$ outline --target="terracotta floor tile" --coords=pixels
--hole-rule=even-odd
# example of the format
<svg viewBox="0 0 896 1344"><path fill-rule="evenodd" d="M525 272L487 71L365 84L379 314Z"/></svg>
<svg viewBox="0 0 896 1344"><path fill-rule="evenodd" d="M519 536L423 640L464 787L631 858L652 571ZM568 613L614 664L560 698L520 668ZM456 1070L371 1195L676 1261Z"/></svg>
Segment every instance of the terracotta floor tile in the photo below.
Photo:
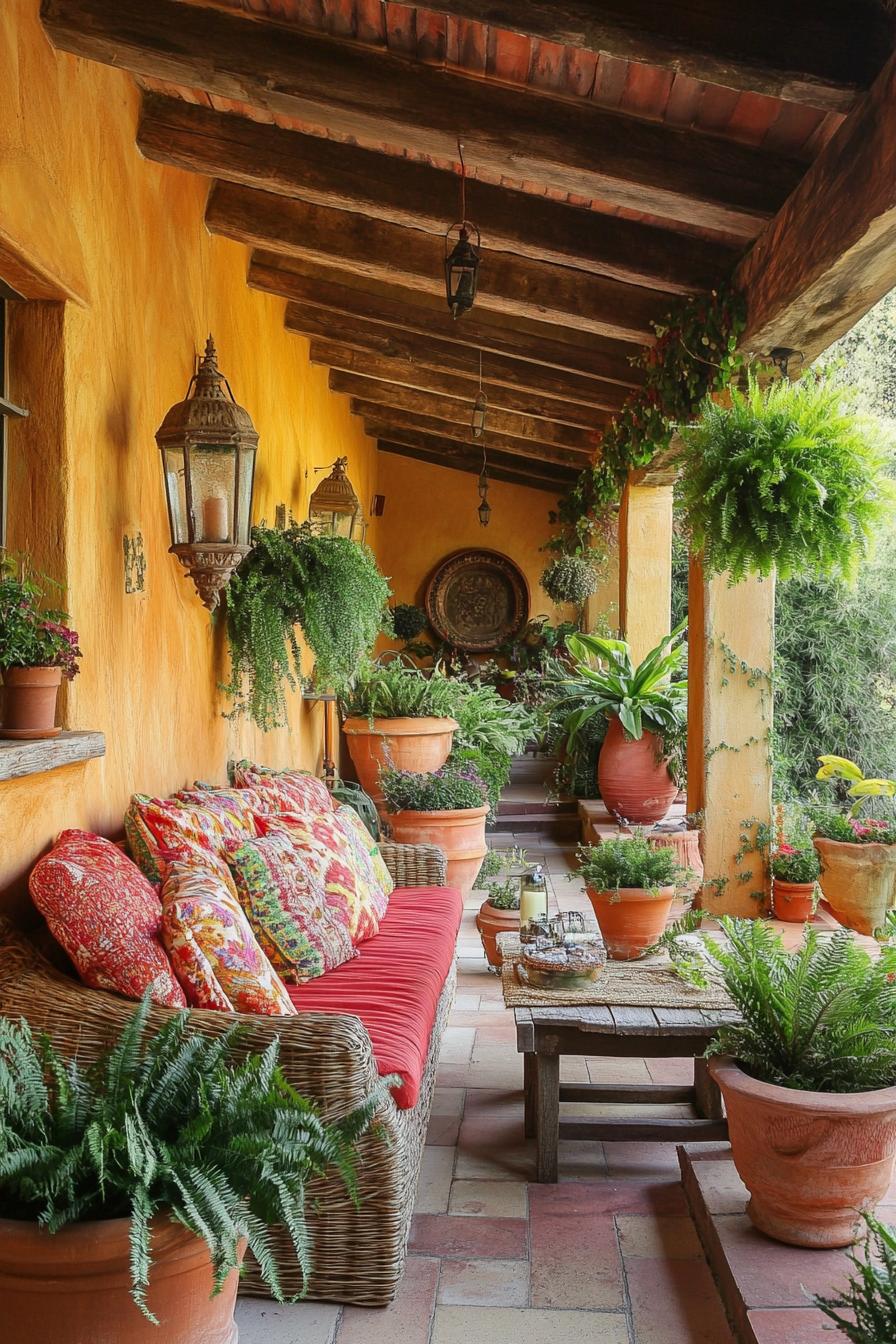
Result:
<svg viewBox="0 0 896 1344"><path fill-rule="evenodd" d="M449 1063L465 1063L470 1059L476 1037L476 1029L472 1027L448 1026L444 1033L439 1056L440 1062Z"/></svg>
<svg viewBox="0 0 896 1344"><path fill-rule="evenodd" d="M440 1214L422 1214L413 1216L410 1249L415 1254L473 1258L522 1259L527 1255L528 1228L525 1219L475 1217Z"/></svg>
<svg viewBox="0 0 896 1344"><path fill-rule="evenodd" d="M620 1313L562 1311L504 1308L485 1308L439 1305L436 1310L431 1344L514 1344L630 1344L625 1317Z"/></svg>
<svg viewBox="0 0 896 1344"><path fill-rule="evenodd" d="M653 1081L660 1084L677 1085L693 1085L693 1058L660 1058L646 1060L647 1068Z"/></svg>
<svg viewBox="0 0 896 1344"><path fill-rule="evenodd" d="M693 1170L705 1205L710 1214L743 1214L750 1196L739 1177L730 1155L720 1160L695 1163Z"/></svg>
<svg viewBox="0 0 896 1344"><path fill-rule="evenodd" d="M717 1290L707 1265L703 1262L632 1258L626 1261L626 1274L637 1344L734 1344Z"/></svg>
<svg viewBox="0 0 896 1344"><path fill-rule="evenodd" d="M840 1332L832 1330L832 1322L817 1309L807 1306L795 1309L759 1310L748 1312L748 1321L758 1344L835 1344L845 1338Z"/></svg>
<svg viewBox="0 0 896 1344"><path fill-rule="evenodd" d="M465 1099L465 1090L461 1088L452 1088L436 1087L433 1094L432 1115L445 1115L460 1118L463 1114Z"/></svg>
<svg viewBox="0 0 896 1344"><path fill-rule="evenodd" d="M609 1142L604 1145L608 1172L614 1179L643 1181L652 1178L658 1181L679 1182L680 1169L675 1143Z"/></svg>
<svg viewBox="0 0 896 1344"><path fill-rule="evenodd" d="M587 1201L575 1198L562 1199L562 1194L577 1189L572 1185L555 1187L533 1186L530 1190L530 1288L532 1306L560 1309L621 1309L624 1301L622 1267L612 1215L594 1211Z"/></svg>
<svg viewBox="0 0 896 1344"><path fill-rule="evenodd" d="M426 1145L423 1153L414 1212L421 1213L440 1213L447 1212L456 1154L455 1147Z"/></svg>
<svg viewBox="0 0 896 1344"><path fill-rule="evenodd" d="M620 1181L611 1176L601 1179L556 1185L535 1185L530 1188L530 1216L537 1209L578 1214L591 1213L611 1216L628 1214L687 1215L688 1209L680 1183L667 1180L642 1180ZM605 1150L609 1151L611 1144L605 1144Z"/></svg>
<svg viewBox="0 0 896 1344"><path fill-rule="evenodd" d="M653 1082L645 1059L636 1059L600 1057L585 1059L587 1069L591 1082L618 1084L642 1084L646 1086Z"/></svg>
<svg viewBox="0 0 896 1344"><path fill-rule="evenodd" d="M455 995L454 1007L454 1011L461 1012L477 1012L480 1006L480 996L478 992L466 991L460 991Z"/></svg>
<svg viewBox="0 0 896 1344"><path fill-rule="evenodd" d="M393 1344L400 1339L402 1344L428 1344L439 1276L439 1262L435 1259L410 1257L406 1263L405 1271L394 1301L386 1308L346 1307L336 1335L336 1344ZM296 1344L306 1344L303 1339Z"/></svg>
<svg viewBox="0 0 896 1344"><path fill-rule="evenodd" d="M283 1304L262 1299L241 1298L237 1303L235 1316L239 1332L240 1344L330 1344L334 1337L341 1310L340 1306L323 1303L305 1303Z"/></svg>
<svg viewBox="0 0 896 1344"><path fill-rule="evenodd" d="M528 1267L525 1261L491 1260L447 1260L442 1261L437 1302L442 1305L469 1305L503 1307L524 1307L528 1305L529 1283Z"/></svg>
<svg viewBox="0 0 896 1344"><path fill-rule="evenodd" d="M746 1215L719 1215L714 1222L740 1293L748 1309L763 1307L805 1307L806 1293L829 1293L839 1290L846 1280L848 1265L840 1251L806 1250L774 1242L752 1227Z"/></svg>
<svg viewBox="0 0 896 1344"><path fill-rule="evenodd" d="M451 1214L505 1218L526 1218L528 1214L527 1183L504 1180L477 1180L455 1179L451 1187L448 1210Z"/></svg>
<svg viewBox="0 0 896 1344"><path fill-rule="evenodd" d="M617 1217L616 1221L622 1255L625 1262L630 1258L651 1258L681 1260L703 1260L704 1256L695 1227L690 1217L685 1215L637 1215L625 1214Z"/></svg>
<svg viewBox="0 0 896 1344"><path fill-rule="evenodd" d="M560 1181L593 1180L604 1177L607 1173L605 1147L601 1142L586 1140L561 1140L558 1146L558 1168Z"/></svg>

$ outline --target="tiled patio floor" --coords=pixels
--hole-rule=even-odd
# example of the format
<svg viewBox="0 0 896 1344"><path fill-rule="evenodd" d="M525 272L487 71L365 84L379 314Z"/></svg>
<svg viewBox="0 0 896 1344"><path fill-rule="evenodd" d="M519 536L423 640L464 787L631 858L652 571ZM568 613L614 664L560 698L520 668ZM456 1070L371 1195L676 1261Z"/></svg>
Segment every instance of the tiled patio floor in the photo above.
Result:
<svg viewBox="0 0 896 1344"><path fill-rule="evenodd" d="M522 1058L516 1053L513 1015L504 1009L498 980L487 971L473 917L483 896L475 894L468 901L460 937L458 995L444 1045L417 1202L407 1270L395 1302L385 1310L311 1304L288 1306L245 1300L238 1307L241 1344L585 1344L734 1344L721 1302L690 1217L680 1181L675 1144L561 1142L559 1185L533 1185L534 1145L522 1137ZM569 1059L562 1068L565 1080L692 1081L691 1061ZM561 908L587 908L579 883L566 883L573 851L540 846ZM796 1335L780 1344L811 1344Z"/></svg>

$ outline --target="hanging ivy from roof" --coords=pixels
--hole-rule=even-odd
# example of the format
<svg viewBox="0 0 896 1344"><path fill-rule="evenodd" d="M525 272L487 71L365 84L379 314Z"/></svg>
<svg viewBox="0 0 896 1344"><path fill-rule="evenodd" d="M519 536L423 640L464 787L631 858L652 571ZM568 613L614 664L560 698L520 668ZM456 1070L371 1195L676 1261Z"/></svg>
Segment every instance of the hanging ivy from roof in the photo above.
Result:
<svg viewBox="0 0 896 1344"><path fill-rule="evenodd" d="M644 385L634 390L601 436L598 460L584 469L550 515L550 522L560 529L548 548L575 553L582 551L605 525L608 512L617 503L629 471L645 466L669 445L675 424L690 422L706 394L723 390L744 362L736 347L745 325L745 302L743 296L726 285L706 295L689 296L675 305L662 323L653 323L657 341L632 360L633 367L645 371Z"/></svg>

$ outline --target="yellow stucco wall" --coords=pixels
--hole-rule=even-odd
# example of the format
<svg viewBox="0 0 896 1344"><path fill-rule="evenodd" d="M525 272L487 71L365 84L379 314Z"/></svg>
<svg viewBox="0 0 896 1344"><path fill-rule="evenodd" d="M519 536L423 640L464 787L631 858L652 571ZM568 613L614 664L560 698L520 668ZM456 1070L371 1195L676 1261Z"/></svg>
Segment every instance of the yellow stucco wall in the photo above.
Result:
<svg viewBox="0 0 896 1344"><path fill-rule="evenodd" d="M24 258L48 291L82 299L23 312L11 320L24 329L22 360L29 340L45 343L50 359L39 377L32 364L22 375L33 414L28 430L11 430L9 545L30 549L68 584L67 602L86 656L67 698L66 726L103 730L108 743L106 759L0 785L0 909L23 909L23 875L61 827L77 824L116 834L131 790L166 793L197 777L223 781L227 758L247 753L274 764L317 764L320 711L293 703L289 729L266 736L221 717L226 704L216 688L228 669L221 636L171 555L155 431L168 407L185 393L195 351L213 331L222 368L260 433L255 516L272 522L278 501L304 517L316 467L347 453L350 476L366 509L376 485L377 455L343 398L328 392L326 369L309 365L306 342L284 331L282 301L247 289L245 248L207 234L202 220L208 182L143 160L134 145L139 96L128 76L54 52L39 26L36 0L8 0L0 12L0 270L12 278L13 258ZM123 536L141 532L147 561L144 593L125 594Z"/></svg>

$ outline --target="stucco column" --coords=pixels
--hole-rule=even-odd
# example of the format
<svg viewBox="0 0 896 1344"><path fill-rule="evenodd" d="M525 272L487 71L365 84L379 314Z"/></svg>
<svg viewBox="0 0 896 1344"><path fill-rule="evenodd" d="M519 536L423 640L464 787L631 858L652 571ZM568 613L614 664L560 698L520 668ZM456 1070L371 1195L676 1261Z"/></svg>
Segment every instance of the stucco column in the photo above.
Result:
<svg viewBox="0 0 896 1344"><path fill-rule="evenodd" d="M671 557L673 510L672 485L651 485L628 482L624 491L619 518L619 613L620 629L631 647L635 664L646 656L670 630L671 610Z"/></svg>
<svg viewBox="0 0 896 1344"><path fill-rule="evenodd" d="M705 580L700 560L692 558L689 579L688 809L704 813L704 868L703 907L711 912L750 917L764 913L768 908L769 884L765 854L757 847L758 827L771 825L771 762L772 692L771 675L774 641L774 579L748 579L731 587L725 574Z"/></svg>

